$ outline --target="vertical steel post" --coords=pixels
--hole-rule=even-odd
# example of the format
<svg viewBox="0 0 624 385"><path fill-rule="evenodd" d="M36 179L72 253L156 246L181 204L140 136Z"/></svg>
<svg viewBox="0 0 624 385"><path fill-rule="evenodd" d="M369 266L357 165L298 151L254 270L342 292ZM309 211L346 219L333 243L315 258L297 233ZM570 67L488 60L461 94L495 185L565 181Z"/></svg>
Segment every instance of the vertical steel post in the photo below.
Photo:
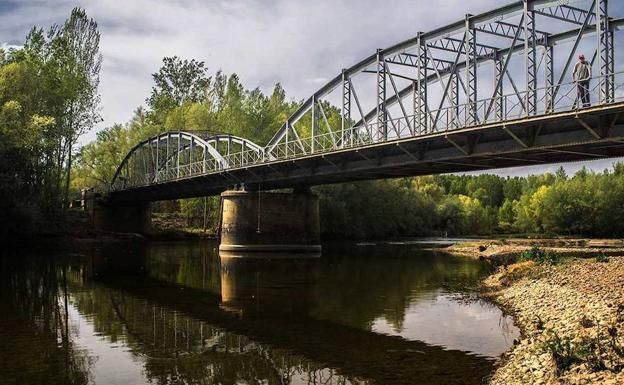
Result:
<svg viewBox="0 0 624 385"><path fill-rule="evenodd" d="M160 138L161 137L157 136L156 141L156 158L155 171L155 175L154 179L157 183L159 179L159 166L160 168L159 161L159 146Z"/></svg>
<svg viewBox="0 0 624 385"><path fill-rule="evenodd" d="M500 87L496 88L494 95L495 99L495 108L496 120L499 122L504 120L503 101L503 88L502 84L504 76L504 64L500 57L497 56L494 60L494 82L495 86L500 83Z"/></svg>
<svg viewBox="0 0 624 385"><path fill-rule="evenodd" d="M290 127L290 122L288 119L286 122L286 126L285 145L285 155L286 159L288 157L289 139L289 134L291 126Z"/></svg>
<svg viewBox="0 0 624 385"><path fill-rule="evenodd" d="M524 46L526 77L526 111L527 115L532 115L536 114L537 108L537 55L535 23L535 14L529 0L524 0Z"/></svg>
<svg viewBox="0 0 624 385"><path fill-rule="evenodd" d="M345 131L350 127L346 127L351 124L351 93L350 82L347 74L345 69L342 69L342 112L341 116L342 120L341 125L341 145L344 146L345 136Z"/></svg>
<svg viewBox="0 0 624 385"><path fill-rule="evenodd" d="M477 99L478 95L477 86L477 61L476 38L476 31L471 20L471 15L466 15L465 20L465 41L466 67L465 71L467 92L467 114L468 120L465 125L476 124L478 120L477 111Z"/></svg>
<svg viewBox="0 0 624 385"><path fill-rule="evenodd" d="M316 141L317 131L317 123L318 117L316 113L316 95L312 95L312 108L311 113L312 117L311 130L311 152L314 153L316 148L315 141Z"/></svg>
<svg viewBox="0 0 624 385"><path fill-rule="evenodd" d="M190 150L189 161L190 165L189 168L190 172L192 172L191 167L192 169L193 161L194 141L194 137L191 137Z"/></svg>
<svg viewBox="0 0 624 385"><path fill-rule="evenodd" d="M613 44L613 32L610 26L609 19L608 4L608 0L595 0L596 20L596 29L598 37L598 68L600 69L599 102L604 103L612 102L614 98L614 92L613 63L614 59Z"/></svg>
<svg viewBox="0 0 624 385"><path fill-rule="evenodd" d="M545 112L549 113L554 111L554 60L553 62L554 49L551 43L546 39L544 46L545 62L545 104Z"/></svg>
<svg viewBox="0 0 624 385"><path fill-rule="evenodd" d="M615 102L615 53L614 36L615 32L613 28L609 25L609 39L608 43L610 47L609 57L608 74L609 74L607 78L609 82L609 94L608 94L610 102Z"/></svg>
<svg viewBox="0 0 624 385"><path fill-rule="evenodd" d="M425 134L428 130L428 126L427 87L427 69L428 63L426 43L422 37L422 32L418 32L418 43L417 47L418 53L418 61L417 65L418 69L418 73L417 78L414 84L414 128L417 134Z"/></svg>
<svg viewBox="0 0 624 385"><path fill-rule="evenodd" d="M178 133L177 149L176 158L176 169L177 167L176 173L178 179L180 176L180 161L181 141L181 137L182 135L179 131Z"/></svg>
<svg viewBox="0 0 624 385"><path fill-rule="evenodd" d="M172 134L168 133L166 139L166 158L165 163L166 177L168 177L169 166L170 146L170 139L171 135Z"/></svg>
<svg viewBox="0 0 624 385"><path fill-rule="evenodd" d="M246 141L243 140L241 146L241 162L240 166L242 166L247 163L245 160L245 154L247 150L246 147Z"/></svg>
<svg viewBox="0 0 624 385"><path fill-rule="evenodd" d="M459 128L461 126L460 122L459 109L459 74L456 72L449 74L450 90L450 98L451 104L449 114L447 117L451 127L455 128Z"/></svg>
<svg viewBox="0 0 624 385"><path fill-rule="evenodd" d="M386 100L386 74L384 60L381 54L382 49L378 49L376 54L377 70L377 140L383 141L387 140L387 123Z"/></svg>

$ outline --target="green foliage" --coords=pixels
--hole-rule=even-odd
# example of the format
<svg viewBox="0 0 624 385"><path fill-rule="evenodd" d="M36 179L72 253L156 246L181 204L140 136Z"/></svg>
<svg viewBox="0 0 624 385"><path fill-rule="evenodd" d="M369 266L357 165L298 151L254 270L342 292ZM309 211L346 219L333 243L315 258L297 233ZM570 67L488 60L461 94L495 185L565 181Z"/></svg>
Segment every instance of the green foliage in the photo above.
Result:
<svg viewBox="0 0 624 385"><path fill-rule="evenodd" d="M598 331L590 336L585 336L577 340L573 340L569 337L562 337L552 330L548 331L549 335L548 339L544 342L543 349L550 353L554 359L557 370L557 374L561 374L575 364L585 364L592 372L608 370L618 374L624 367L624 348L617 327L613 326L598 326ZM583 317L582 322L584 327L594 327L600 323Z"/></svg>
<svg viewBox="0 0 624 385"><path fill-rule="evenodd" d="M525 250L520 254L519 261L533 261L539 264L555 264L560 263L561 259L560 255L555 252L549 251L545 251L541 249L537 246L533 246L530 250Z"/></svg>
<svg viewBox="0 0 624 385"><path fill-rule="evenodd" d="M27 37L22 49L3 52L0 56L0 211L4 217L0 223L0 238L11 233L26 233L40 229L48 222L54 222L58 226L67 204L73 147L78 138L100 120L98 112L99 96L97 92L101 58L99 54L99 35L95 21L88 18L83 9L75 8L66 22L61 25L54 25L46 32L39 28L33 28Z"/></svg>
<svg viewBox="0 0 624 385"><path fill-rule="evenodd" d="M153 88L150 96L147 100L148 104L153 111L169 111L182 105L187 102L201 102L205 97L211 82L211 78L207 76L206 72L205 63L194 59L190 60L183 60L175 56L163 58L163 64L159 71L152 75L155 84Z"/></svg>
<svg viewBox="0 0 624 385"><path fill-rule="evenodd" d="M602 253L597 256L596 257L596 262L603 263L607 263L609 262L609 258L606 254Z"/></svg>
<svg viewBox="0 0 624 385"><path fill-rule="evenodd" d="M574 364L582 362L585 355L585 349L579 347L574 345L570 337L560 337L555 331L550 331L550 336L545 342L543 348L550 353L555 363L555 366L558 374L560 374L571 367Z"/></svg>

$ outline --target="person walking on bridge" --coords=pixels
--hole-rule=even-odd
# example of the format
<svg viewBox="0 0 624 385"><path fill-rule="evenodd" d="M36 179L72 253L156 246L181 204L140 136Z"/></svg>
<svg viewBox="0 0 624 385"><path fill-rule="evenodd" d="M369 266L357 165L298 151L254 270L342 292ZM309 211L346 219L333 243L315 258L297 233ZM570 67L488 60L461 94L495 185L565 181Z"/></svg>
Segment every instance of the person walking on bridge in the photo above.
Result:
<svg viewBox="0 0 624 385"><path fill-rule="evenodd" d="M585 57L582 53L579 57L579 60L576 64L574 68L573 75L573 80L577 85L577 103L582 103L582 107L585 108L590 106L590 100L589 89L590 81L592 74L591 66L585 59Z"/></svg>

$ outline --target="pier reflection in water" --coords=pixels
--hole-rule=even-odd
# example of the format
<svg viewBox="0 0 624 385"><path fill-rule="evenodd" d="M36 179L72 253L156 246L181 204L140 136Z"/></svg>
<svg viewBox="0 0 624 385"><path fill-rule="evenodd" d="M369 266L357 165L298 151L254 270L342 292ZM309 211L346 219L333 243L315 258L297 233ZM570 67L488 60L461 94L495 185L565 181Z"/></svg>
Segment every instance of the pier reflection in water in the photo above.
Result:
<svg viewBox="0 0 624 385"><path fill-rule="evenodd" d="M490 268L482 263L402 246L366 247L328 247L321 258L219 258L214 243L160 243L145 247L117 247L89 250L77 255L61 253L55 258L49 251L20 256L8 255L2 259L0 337L5 342L0 350L0 377L9 383L108 384L123 383L196 384L478 384L492 370L493 360L509 345L518 332L496 307L476 298L471 289Z"/></svg>

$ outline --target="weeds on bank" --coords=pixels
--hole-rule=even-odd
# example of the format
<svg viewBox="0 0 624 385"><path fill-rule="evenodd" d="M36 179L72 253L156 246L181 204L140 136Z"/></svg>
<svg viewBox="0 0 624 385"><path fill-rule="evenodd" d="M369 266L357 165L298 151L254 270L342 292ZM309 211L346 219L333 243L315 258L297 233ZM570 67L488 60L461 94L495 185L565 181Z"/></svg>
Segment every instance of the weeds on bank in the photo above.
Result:
<svg viewBox="0 0 624 385"><path fill-rule="evenodd" d="M555 331L550 331L550 336L544 343L543 349L550 353L554 361L556 369L558 375L569 368L574 364L582 362L582 358L578 349L572 342L571 337L560 337Z"/></svg>
<svg viewBox="0 0 624 385"><path fill-rule="evenodd" d="M602 253L595 257L596 262L603 263L607 263L609 262L609 258L606 254Z"/></svg>
<svg viewBox="0 0 624 385"><path fill-rule="evenodd" d="M598 333L593 337L584 337L576 341L569 337L561 337L555 331L549 330L549 336L543 345L543 349L550 353L555 364L557 376L576 364L585 364L590 371L597 371L608 370L614 372L618 372L624 369L624 346L615 326L603 327L598 329Z"/></svg>
<svg viewBox="0 0 624 385"><path fill-rule="evenodd" d="M533 246L530 250L525 250L520 254L519 261L533 261L538 264L558 264L561 260L561 256L557 253L541 249L537 246Z"/></svg>

